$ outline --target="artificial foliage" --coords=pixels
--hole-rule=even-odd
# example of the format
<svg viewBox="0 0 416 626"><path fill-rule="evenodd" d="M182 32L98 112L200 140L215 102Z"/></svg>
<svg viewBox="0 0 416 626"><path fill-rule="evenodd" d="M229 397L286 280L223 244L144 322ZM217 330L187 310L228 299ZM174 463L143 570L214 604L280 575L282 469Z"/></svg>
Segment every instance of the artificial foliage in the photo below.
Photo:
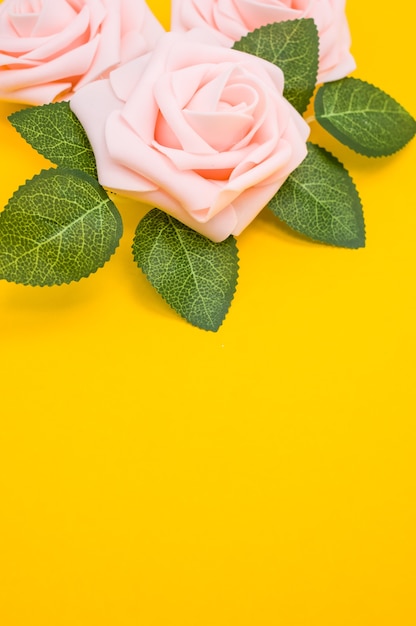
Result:
<svg viewBox="0 0 416 626"><path fill-rule="evenodd" d="M7 280L34 286L49 286L76 281L88 276L104 265L115 251L122 234L122 221L117 209L96 179L81 171L58 167L43 171L17 190L2 213L0 220L0 275Z"/></svg>
<svg viewBox="0 0 416 626"><path fill-rule="evenodd" d="M413 137L416 131L416 121L396 100L377 87L357 78L348 77L338 81L327 83L318 89L314 104L316 119L326 130L342 143L357 152L368 157L375 157L388 156L403 148Z"/></svg>
<svg viewBox="0 0 416 626"><path fill-rule="evenodd" d="M308 141L308 155L299 167L291 175L268 205L273 213L293 229L316 241L346 248L359 248L365 246L365 228L360 198L353 181L344 166L328 151Z"/></svg>
<svg viewBox="0 0 416 626"><path fill-rule="evenodd" d="M119 212L105 189L98 183L94 155L82 126L65 101L24 109L10 116L11 123L26 141L54 165L48 170L44 170L18 189L0 215L0 278L33 286L57 285L79 280L101 268L115 252L122 233L122 222ZM221 326L233 299L238 280L238 241L232 236L220 243L214 243L155 207L138 224L132 244L133 260L157 291L175 311L193 325L214 332ZM358 191L343 164L322 147L309 143L307 156L268 204L268 209L294 231L321 243L350 248L359 248L365 245L364 216ZM393 98L363 80L349 77L317 87L314 101L315 119L335 138L356 152L370 157L391 155L408 143L416 133L416 121ZM269 25L253 31L234 44L235 49L264 58L283 69L285 80L285 96L301 114L305 112L316 88L319 48L317 30L312 19L300 19Z"/></svg>
<svg viewBox="0 0 416 626"><path fill-rule="evenodd" d="M238 273L238 252L235 238L231 236L219 243L215 243L158 209L152 209L141 221L136 230L133 246L134 259L151 283L173 309L194 325L206 330L216 331L222 323L233 298L237 283Z"/></svg>

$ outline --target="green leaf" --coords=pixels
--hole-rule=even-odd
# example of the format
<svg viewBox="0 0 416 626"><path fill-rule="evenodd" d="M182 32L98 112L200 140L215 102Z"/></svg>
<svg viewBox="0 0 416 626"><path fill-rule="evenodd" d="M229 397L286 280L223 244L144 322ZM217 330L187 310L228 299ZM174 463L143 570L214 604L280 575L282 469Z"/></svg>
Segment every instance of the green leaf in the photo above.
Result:
<svg viewBox="0 0 416 626"><path fill-rule="evenodd" d="M365 246L365 230L361 202L353 181L344 167L333 155L316 145L308 143L308 155L298 168L292 173L268 205L274 214L296 231L317 241L347 248L357 248Z"/></svg>
<svg viewBox="0 0 416 626"><path fill-rule="evenodd" d="M141 221L136 230L133 246L134 259L154 287L173 309L193 325L206 330L216 331L221 325L231 304L237 283L238 269L238 258L235 238L231 236L221 243L215 243L186 226L158 209L152 209Z"/></svg>
<svg viewBox="0 0 416 626"><path fill-rule="evenodd" d="M115 251L122 233L122 223L117 209L94 178L82 172L57 168L43 171L17 190L0 216L0 278L27 285L49 286L77 281L102 267Z"/></svg>
<svg viewBox="0 0 416 626"><path fill-rule="evenodd" d="M362 155L372 157L387 156L401 149L412 139L416 132L416 122L406 110L390 96L375 86L355 78L349 77L330 83L323 84L317 92L315 100L315 112L316 120L330 133L341 142Z"/></svg>
<svg viewBox="0 0 416 626"><path fill-rule="evenodd" d="M83 171L97 178L95 157L86 134L81 124L70 108L68 102L61 102L23 109L12 114L8 119L24 139L37 151L56 165Z"/></svg>
<svg viewBox="0 0 416 626"><path fill-rule="evenodd" d="M313 94L317 78L319 49L319 40L317 28L313 20L308 18L292 20L266 25L249 33L240 40L234 43L233 48L262 58L276 65L282 69L285 78L284 95L301 115L306 109Z"/></svg>

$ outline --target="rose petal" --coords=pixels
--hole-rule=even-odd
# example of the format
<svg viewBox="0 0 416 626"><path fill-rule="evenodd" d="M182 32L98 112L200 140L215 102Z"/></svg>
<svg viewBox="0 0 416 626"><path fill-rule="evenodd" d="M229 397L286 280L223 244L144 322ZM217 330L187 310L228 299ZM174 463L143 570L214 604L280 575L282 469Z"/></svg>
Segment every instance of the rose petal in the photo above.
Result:
<svg viewBox="0 0 416 626"><path fill-rule="evenodd" d="M243 139L253 124L253 120L251 116L240 113L239 114L223 112L213 113L209 115L192 111L184 111L184 117L193 130L197 133L213 148L219 152L224 152L231 149L237 143Z"/></svg>
<svg viewBox="0 0 416 626"><path fill-rule="evenodd" d="M268 5L263 0L261 2L250 0L238 0L240 14L239 18L245 31L240 36L244 35L248 31L253 30L267 24L289 20L297 19L302 16L302 10L293 6L297 2L277 2L275 0ZM219 17L216 24L221 24Z"/></svg>
<svg viewBox="0 0 416 626"><path fill-rule="evenodd" d="M121 6L121 25L122 39L121 62L124 63L150 51L157 43L164 31L162 26L144 1L138 3L137 0L123 0Z"/></svg>
<svg viewBox="0 0 416 626"><path fill-rule="evenodd" d="M28 33L33 37L47 37L55 34L63 30L77 15L73 8L68 3L66 0L45 0L41 3L42 9L39 14L33 29ZM16 28L16 23L14 20L14 24ZM20 32L20 36L24 36ZM15 19L19 17L16 15Z"/></svg>
<svg viewBox="0 0 416 626"><path fill-rule="evenodd" d="M348 24L345 13L345 0L171 0L171 30L184 32L196 28L206 27L213 32L217 33L218 39L222 44L231 47L234 41L238 40L250 31L270 23L303 18L312 18L317 25L320 39L320 52L318 82L342 78L355 68L355 62L349 50L351 44Z"/></svg>
<svg viewBox="0 0 416 626"><path fill-rule="evenodd" d="M141 177L147 179L162 189L168 189L170 194L183 206L186 211L193 214L209 208L218 190L216 183L207 181L192 171L185 171L181 176L177 176L177 169L167 158L153 147L147 144L137 135L131 132L123 117L117 110L108 116L106 127L106 143L108 151L114 161L137 173ZM108 180L105 185L111 186Z"/></svg>
<svg viewBox="0 0 416 626"><path fill-rule="evenodd" d="M105 186L163 209L192 228L216 241L221 241L231 233L238 234L262 209L306 155L306 142L309 126L282 96L283 78L280 70L262 59L220 46L203 32L199 31L180 35L173 33L165 34L151 53L111 72L109 80L93 83L76 93L71 105L85 127L96 155L100 182ZM90 106L91 101L100 102L100 113Z"/></svg>
<svg viewBox="0 0 416 626"><path fill-rule="evenodd" d="M68 49L70 45L78 45L80 38L88 31L89 23L89 10L85 7L68 26L68 27L58 34L60 36L44 37L14 38L2 39L2 49L10 55L10 59L9 63L21 63L26 60L37 61L41 61L48 60Z"/></svg>
<svg viewBox="0 0 416 626"><path fill-rule="evenodd" d="M61 95L65 94L71 90L72 86L71 82L62 82L58 81L51 83L44 83L40 85L14 89L8 92L6 91L2 92L0 84L0 99L2 98L19 103L25 103L29 102L35 105L41 105L47 102L51 102Z"/></svg>
<svg viewBox="0 0 416 626"><path fill-rule="evenodd" d="M48 101L70 95L73 91L98 78L106 77L109 71L125 60L143 53L154 45L163 32L162 27L152 13L144 0L5 0L0 6L0 98L10 99L35 104L45 103L39 100L50 94Z"/></svg>
<svg viewBox="0 0 416 626"><path fill-rule="evenodd" d="M9 96L17 97L18 91L29 87L33 87L33 99L29 100L33 103L39 102L39 94L36 94L36 89L38 85L56 83L55 97L62 95L62 85L58 84L68 76L82 75L88 69L94 56L97 47L98 41L94 40L85 45L70 51L66 54L49 62L30 68L10 69L6 72L0 72L0 97Z"/></svg>
<svg viewBox="0 0 416 626"><path fill-rule="evenodd" d="M214 171L213 177L218 177L221 170L227 172L227 179L230 174L230 170L234 170L237 167L246 159L249 153L251 156L252 148L248 146L239 150L235 150L230 152L222 152L213 151L209 154L190 153L181 149L170 148L155 141L151 143L157 150L167 156L178 170L198 170L204 178L210 178L210 171Z"/></svg>
<svg viewBox="0 0 416 626"><path fill-rule="evenodd" d="M28 5L24 10L23 6L20 12L18 3L14 5L8 15L10 24L19 37L25 37L30 36L39 18L39 14L42 8L40 1L37 7Z"/></svg>
<svg viewBox="0 0 416 626"><path fill-rule="evenodd" d="M169 127L176 140L176 144L180 146L184 151L194 154L211 154L217 151L189 125L182 109L182 101L187 101L191 94L190 89L195 89L195 80L199 76L198 85L201 80L201 73L204 74L204 68L199 65L193 72L179 71L173 76L170 74L166 74L159 79L156 84L154 89L155 101L162 116L165 124ZM160 136L164 125L159 121L159 126L155 126L155 130L154 137L163 144L163 138ZM180 85L177 84L181 78L183 82L183 93L179 103L175 96L175 92L180 91Z"/></svg>

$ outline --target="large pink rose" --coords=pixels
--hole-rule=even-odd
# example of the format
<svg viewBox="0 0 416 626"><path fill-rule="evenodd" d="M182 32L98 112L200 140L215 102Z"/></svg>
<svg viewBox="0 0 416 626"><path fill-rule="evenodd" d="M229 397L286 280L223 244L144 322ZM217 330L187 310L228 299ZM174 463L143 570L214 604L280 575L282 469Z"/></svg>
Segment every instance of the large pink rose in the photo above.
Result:
<svg viewBox="0 0 416 626"><path fill-rule="evenodd" d="M221 34L223 43L231 46L234 41L238 40L248 32L269 23L302 18L313 18L317 26L320 38L320 52L318 82L336 80L345 76L355 68L355 62L349 51L351 43L350 33L345 13L345 0L172 0L172 30L184 31L206 25Z"/></svg>
<svg viewBox="0 0 416 626"><path fill-rule="evenodd" d="M165 33L151 53L113 71L108 79L95 82L78 91L69 104L83 125L91 142L97 160L98 176L102 185L162 209L214 241L221 241L231 234L239 234L263 208L306 155L306 139L310 130L302 118L283 97L283 75L279 68L257 57L219 46L207 28L184 33Z"/></svg>
<svg viewBox="0 0 416 626"><path fill-rule="evenodd" d="M104 75L112 68L146 52L153 47L163 30L144 0L5 0L0 6L0 99L33 104L43 104L69 96L83 85Z"/></svg>

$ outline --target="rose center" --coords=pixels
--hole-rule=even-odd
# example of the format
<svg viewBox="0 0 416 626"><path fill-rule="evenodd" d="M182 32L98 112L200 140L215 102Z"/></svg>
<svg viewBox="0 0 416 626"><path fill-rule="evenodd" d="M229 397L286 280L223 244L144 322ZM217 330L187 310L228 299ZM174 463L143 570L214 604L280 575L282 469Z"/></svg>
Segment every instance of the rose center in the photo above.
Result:
<svg viewBox="0 0 416 626"><path fill-rule="evenodd" d="M195 95L184 110L184 116L189 124L194 130L205 142L220 153L232 149L242 141L250 130L253 124L253 116L258 99L256 92L250 85L237 83L230 79L229 83L213 98L210 86L203 87Z"/></svg>
<svg viewBox="0 0 416 626"><path fill-rule="evenodd" d="M76 16L76 12L66 0L16 0L12 3L8 13L9 22L12 26L19 37L46 37L58 33Z"/></svg>
<svg viewBox="0 0 416 626"><path fill-rule="evenodd" d="M11 6L11 12L17 15L22 14L29 14L34 13L38 14L42 10L43 0L16 0Z"/></svg>

